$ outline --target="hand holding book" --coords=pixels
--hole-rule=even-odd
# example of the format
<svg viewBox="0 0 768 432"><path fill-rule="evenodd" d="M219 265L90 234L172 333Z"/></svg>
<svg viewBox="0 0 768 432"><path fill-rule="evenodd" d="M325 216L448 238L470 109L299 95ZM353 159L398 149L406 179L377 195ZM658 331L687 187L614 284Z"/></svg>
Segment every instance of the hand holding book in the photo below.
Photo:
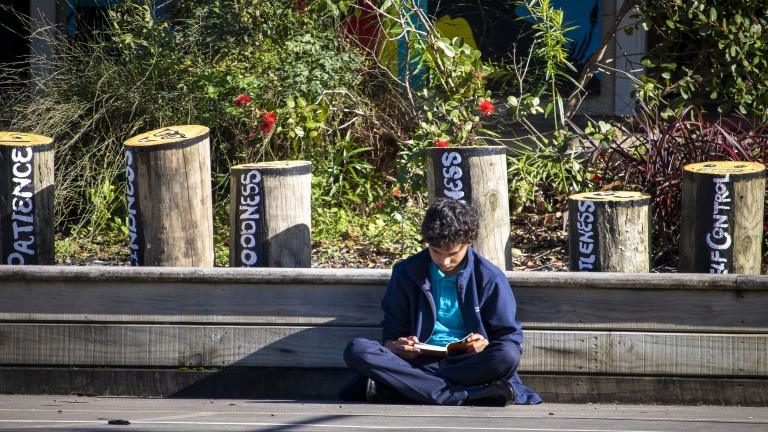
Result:
<svg viewBox="0 0 768 432"><path fill-rule="evenodd" d="M482 351L488 343L486 339L480 334L471 333L458 341L451 343L445 346L440 346L423 343L415 343L412 347L419 349L420 354L434 356L447 357Z"/></svg>
<svg viewBox="0 0 768 432"><path fill-rule="evenodd" d="M419 342L415 336L409 336L407 337L401 337L396 340L389 340L385 341L384 346L391 351L400 357L407 359L416 358L421 353L413 345Z"/></svg>

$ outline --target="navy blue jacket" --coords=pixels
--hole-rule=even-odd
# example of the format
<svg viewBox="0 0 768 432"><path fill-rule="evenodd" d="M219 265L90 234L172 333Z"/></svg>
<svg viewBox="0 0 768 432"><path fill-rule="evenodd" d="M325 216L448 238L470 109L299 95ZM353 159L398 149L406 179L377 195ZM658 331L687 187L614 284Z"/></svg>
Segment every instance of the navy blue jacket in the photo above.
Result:
<svg viewBox="0 0 768 432"><path fill-rule="evenodd" d="M481 334L489 341L499 341L514 344L519 348L523 342L523 333L521 324L516 319L516 302L506 276L500 269L469 247L466 256L467 262L465 267L458 273L457 286L459 305L467 332ZM419 341L427 341L433 333L436 317L436 310L430 288L429 266L431 259L427 248L394 266L388 288L382 301L384 318L381 324L383 328L383 342L409 336L416 336ZM516 372L509 380L516 391L516 403L521 404L540 403L541 399L537 394L523 385Z"/></svg>

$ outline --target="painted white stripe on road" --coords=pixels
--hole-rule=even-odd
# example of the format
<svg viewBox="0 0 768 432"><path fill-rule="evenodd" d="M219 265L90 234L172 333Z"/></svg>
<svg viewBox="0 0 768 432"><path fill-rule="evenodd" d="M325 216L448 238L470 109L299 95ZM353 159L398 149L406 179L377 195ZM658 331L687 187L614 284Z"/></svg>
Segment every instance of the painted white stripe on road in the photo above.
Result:
<svg viewBox="0 0 768 432"><path fill-rule="evenodd" d="M325 428L367 430L455 430L466 431L468 427L432 426L415 426L411 425L395 426L374 426L327 424L319 425L303 423L273 423L251 422L172 422L164 421L154 422L129 420L132 425L179 425L202 426L245 426L284 427ZM480 431L543 432L668 432L666 431L647 430L605 429L585 429L521 428L483 427L471 429ZM0 420L0 424L8 423L13 424L43 424L47 425L80 423L81 424L97 424L106 425L106 421L28 420Z"/></svg>

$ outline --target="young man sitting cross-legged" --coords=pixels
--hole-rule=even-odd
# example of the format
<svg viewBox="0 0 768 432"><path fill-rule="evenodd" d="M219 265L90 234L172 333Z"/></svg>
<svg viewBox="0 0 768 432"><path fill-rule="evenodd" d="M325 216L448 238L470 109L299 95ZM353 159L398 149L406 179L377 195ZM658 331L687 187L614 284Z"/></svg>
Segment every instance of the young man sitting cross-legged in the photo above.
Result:
<svg viewBox="0 0 768 432"><path fill-rule="evenodd" d="M506 276L500 269L478 254L471 246L477 237L479 222L476 212L463 202L438 198L427 211L422 224L422 234L428 248L395 265L388 288L382 302L384 317L382 322L384 343L360 338L350 341L344 352L345 362L356 374L339 395L344 400L367 400L371 402L464 405L505 406L511 403L528 404L541 402L540 397L521 383L517 371L522 351L523 334L520 323L515 319L516 303ZM420 342L443 346L468 336L465 353L444 358L427 355L413 345Z"/></svg>

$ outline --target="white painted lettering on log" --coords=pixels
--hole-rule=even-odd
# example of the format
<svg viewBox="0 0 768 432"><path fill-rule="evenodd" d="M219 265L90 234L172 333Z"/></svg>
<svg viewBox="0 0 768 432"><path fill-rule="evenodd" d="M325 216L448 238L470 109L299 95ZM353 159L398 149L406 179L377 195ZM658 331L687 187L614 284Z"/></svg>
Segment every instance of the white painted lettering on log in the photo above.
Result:
<svg viewBox="0 0 768 432"><path fill-rule="evenodd" d="M577 228L579 236L579 270L589 270L593 269L596 257L595 253L594 224L595 219L594 214L595 207L594 203L587 201L578 201Z"/></svg>
<svg viewBox="0 0 768 432"><path fill-rule="evenodd" d="M707 245L711 248L710 255L710 273L728 274L728 265L726 256L721 255L721 251L727 250L732 245L732 239L728 232L728 214L722 214L721 211L726 211L730 209L729 203L731 202L730 193L727 185L730 181L730 176L726 175L722 178L714 178L715 190L713 210L713 227L711 232L707 233L706 240Z"/></svg>
<svg viewBox="0 0 768 432"><path fill-rule="evenodd" d="M441 161L443 166L443 176L444 193L447 197L461 201L465 194L463 190L463 184L461 179L463 175L462 169L458 165L461 163L462 159L460 154L456 152L448 152L443 154Z"/></svg>
<svg viewBox="0 0 768 432"><path fill-rule="evenodd" d="M33 170L32 165L33 151L31 147L12 148L11 159L14 163L12 167L12 181L15 186L12 193L12 210L13 252L7 256L7 264L17 264L22 265L26 263L28 259L34 257L36 251L31 247L35 244L33 209L34 211L33 196L34 189L32 176Z"/></svg>
<svg viewBox="0 0 768 432"><path fill-rule="evenodd" d="M254 266L258 261L258 255L252 248L257 244L257 222L260 218L260 208L259 203L261 202L260 187L262 177L258 170L253 170L245 174L241 175L240 181L241 185L241 193L239 207L240 212L239 241L240 246L243 248L240 254L241 262L241 266L246 267Z"/></svg>
<svg viewBox="0 0 768 432"><path fill-rule="evenodd" d="M127 182L126 186L127 200L127 208L128 216L127 221L129 237L129 244L131 261L131 265L135 266L139 266L139 251L138 236L137 217L138 211L136 203L135 173L133 167L133 153L128 149L125 153L126 163L126 172Z"/></svg>

